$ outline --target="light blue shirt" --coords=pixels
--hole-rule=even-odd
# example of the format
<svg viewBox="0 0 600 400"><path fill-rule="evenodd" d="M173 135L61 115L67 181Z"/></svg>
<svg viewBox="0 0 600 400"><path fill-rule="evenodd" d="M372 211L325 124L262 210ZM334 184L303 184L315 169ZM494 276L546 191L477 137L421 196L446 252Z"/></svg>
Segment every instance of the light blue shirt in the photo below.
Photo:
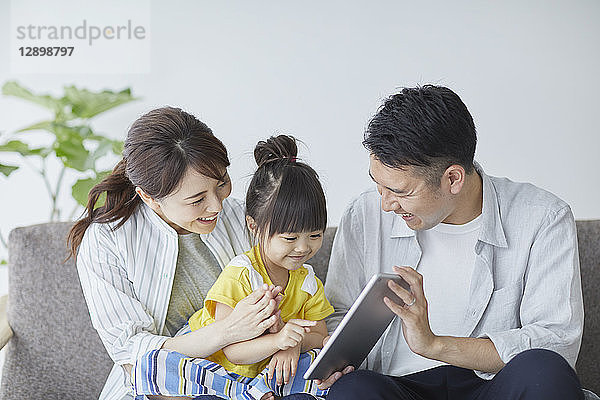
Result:
<svg viewBox="0 0 600 400"><path fill-rule="evenodd" d="M464 278L470 280L469 302L461 323L463 327L462 337L489 338L494 344L502 360L506 363L519 353L532 348L545 348L559 353L574 367L580 347L583 327L583 306L575 221L569 206L554 195L530 184L513 182L507 179L487 176L478 164L477 169L483 181L483 200L481 228L474 250L476 254L472 276ZM399 215L381 210L381 196L374 189L363 193L351 203L343 215L334 240L325 288L327 297L337 311L327 320L330 332L335 328L372 275L378 272L392 272L393 265L408 265L419 271L418 265L422 254L414 231L409 228ZM403 360L392 357L399 341L404 341L400 321L396 318L372 350L363 367L388 375ZM476 371L479 376L489 379L493 374Z"/></svg>

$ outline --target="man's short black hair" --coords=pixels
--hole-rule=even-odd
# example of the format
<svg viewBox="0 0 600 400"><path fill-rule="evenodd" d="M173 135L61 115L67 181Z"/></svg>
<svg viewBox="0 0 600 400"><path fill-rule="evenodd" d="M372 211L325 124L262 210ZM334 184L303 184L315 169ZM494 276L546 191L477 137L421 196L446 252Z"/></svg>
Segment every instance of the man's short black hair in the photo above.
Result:
<svg viewBox="0 0 600 400"><path fill-rule="evenodd" d="M445 87L430 85L420 87L404 88L401 92L388 97L368 125L363 144L374 157L388 167L395 168L415 167L425 175L428 182L437 187L444 171L450 166L456 164L461 165L468 174L474 170L473 162L476 144L476 130L472 117L467 108L456 93Z"/></svg>

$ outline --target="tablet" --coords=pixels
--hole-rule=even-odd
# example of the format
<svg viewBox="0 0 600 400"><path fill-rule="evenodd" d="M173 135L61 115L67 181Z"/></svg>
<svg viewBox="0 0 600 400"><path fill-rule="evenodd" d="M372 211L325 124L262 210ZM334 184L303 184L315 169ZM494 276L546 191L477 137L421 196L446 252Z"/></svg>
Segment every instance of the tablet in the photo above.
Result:
<svg viewBox="0 0 600 400"><path fill-rule="evenodd" d="M334 372L343 370L347 365L353 365L356 369L360 366L380 337L396 315L386 306L382 299L386 297L403 306L404 302L388 287L388 281L392 280L410 291L409 284L399 276L394 274L378 273L373 276L331 336L331 337L304 375L304 380L327 379Z"/></svg>

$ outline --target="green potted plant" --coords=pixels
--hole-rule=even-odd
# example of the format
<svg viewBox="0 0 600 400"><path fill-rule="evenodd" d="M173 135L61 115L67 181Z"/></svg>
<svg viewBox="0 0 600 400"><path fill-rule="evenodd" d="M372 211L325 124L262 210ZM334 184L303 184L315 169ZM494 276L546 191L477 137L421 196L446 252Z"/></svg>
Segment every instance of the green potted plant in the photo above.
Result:
<svg viewBox="0 0 600 400"><path fill-rule="evenodd" d="M79 177L71 187L71 195L79 205L86 205L88 191L111 171L97 168L97 161L111 154L120 155L122 151L123 141L110 139L94 131L91 125L91 120L100 114L136 99L132 95L129 88L119 91L106 90L95 92L73 86L65 86L63 96L55 97L45 94L36 94L14 81L9 81L2 86L2 94L19 98L50 110L55 118L38 122L18 130L12 134L0 136L0 152L18 154L23 162L23 165L14 165L0 161L0 179L7 179L15 171L25 164L35 170L43 181L51 202L49 221L59 221L62 213L57 204L58 197L67 184L63 178L67 170L75 171ZM50 144L45 146L31 146L22 140L32 131L43 131L50 136ZM48 176L48 157L54 157L60 161L60 172L55 182L51 182ZM5 247L6 242L0 235L0 239ZM69 218L73 217L74 209Z"/></svg>

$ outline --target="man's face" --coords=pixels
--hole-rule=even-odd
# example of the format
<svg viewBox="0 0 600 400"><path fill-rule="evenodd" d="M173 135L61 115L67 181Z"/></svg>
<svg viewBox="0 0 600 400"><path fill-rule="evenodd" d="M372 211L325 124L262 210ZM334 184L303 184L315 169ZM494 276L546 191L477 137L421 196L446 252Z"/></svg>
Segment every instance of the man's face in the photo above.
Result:
<svg viewBox="0 0 600 400"><path fill-rule="evenodd" d="M453 211L455 206L452 197L449 193L445 193L442 187L434 187L415 171L414 167L408 166L404 169L389 168L371 155L370 160L370 174L377 187L378 191L381 195L381 206L384 211L388 212L392 211L402 216L408 227L414 230L427 230L444 221Z"/></svg>

